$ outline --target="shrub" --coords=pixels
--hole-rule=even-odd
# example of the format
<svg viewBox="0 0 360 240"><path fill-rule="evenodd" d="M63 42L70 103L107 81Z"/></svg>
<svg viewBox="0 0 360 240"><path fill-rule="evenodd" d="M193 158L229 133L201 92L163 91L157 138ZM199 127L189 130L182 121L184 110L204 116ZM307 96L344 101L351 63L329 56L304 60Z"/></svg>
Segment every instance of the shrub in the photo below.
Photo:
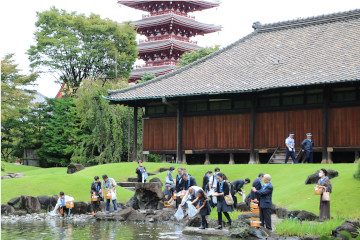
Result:
<svg viewBox="0 0 360 240"><path fill-rule="evenodd" d="M354 178L360 180L360 158L358 162L358 167L355 173L354 174Z"/></svg>
<svg viewBox="0 0 360 240"><path fill-rule="evenodd" d="M5 162L3 161L1 161L1 171L4 172L5 170Z"/></svg>
<svg viewBox="0 0 360 240"><path fill-rule="evenodd" d="M162 162L162 158L161 155L155 154L148 154L147 157L147 161L150 162L154 162L158 163Z"/></svg>

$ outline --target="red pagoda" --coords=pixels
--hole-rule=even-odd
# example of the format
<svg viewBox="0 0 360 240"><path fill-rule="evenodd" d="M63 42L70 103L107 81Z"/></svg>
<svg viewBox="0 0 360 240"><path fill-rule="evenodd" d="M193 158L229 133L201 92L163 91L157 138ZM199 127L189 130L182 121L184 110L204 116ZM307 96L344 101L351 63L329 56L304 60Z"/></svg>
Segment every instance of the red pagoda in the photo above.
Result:
<svg viewBox="0 0 360 240"><path fill-rule="evenodd" d="M173 71L176 65L179 61L183 53L194 50L199 50L200 48L195 41L190 40L190 38L198 35L202 35L215 32L221 30L221 26L203 23L196 21L194 16L187 15L188 13L208 9L219 6L219 1L201 0L173 0L169 1L163 0L119 0L118 3L130 7L148 12L148 15L143 15L142 19L131 23L131 25L137 29L138 34L145 35L148 39L139 41L138 51L139 55L138 57L147 63L143 66L137 66L131 74L129 82L133 82L139 79L145 74L154 75L159 76Z"/></svg>

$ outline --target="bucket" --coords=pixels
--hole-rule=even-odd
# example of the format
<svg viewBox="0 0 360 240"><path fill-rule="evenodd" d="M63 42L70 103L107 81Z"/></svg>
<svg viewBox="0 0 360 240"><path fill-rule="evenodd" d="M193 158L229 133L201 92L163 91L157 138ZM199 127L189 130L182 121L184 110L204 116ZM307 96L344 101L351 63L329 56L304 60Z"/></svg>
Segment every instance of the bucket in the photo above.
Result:
<svg viewBox="0 0 360 240"><path fill-rule="evenodd" d="M107 199L111 199L112 197L112 196L111 192L107 192L105 198Z"/></svg>
<svg viewBox="0 0 360 240"><path fill-rule="evenodd" d="M172 205L168 204L168 201L164 201L164 207L169 208L171 208L171 206Z"/></svg>
<svg viewBox="0 0 360 240"><path fill-rule="evenodd" d="M259 214L260 213L260 209L258 208L253 208L252 211L253 214Z"/></svg>
<svg viewBox="0 0 360 240"><path fill-rule="evenodd" d="M173 198L175 201L177 199L176 194L177 193L173 193L172 199Z"/></svg>
<svg viewBox="0 0 360 240"><path fill-rule="evenodd" d="M91 198L91 201L98 201L98 196L93 195Z"/></svg>
<svg viewBox="0 0 360 240"><path fill-rule="evenodd" d="M322 190L320 188L319 189L317 185L314 189L314 194L317 195L321 195L322 194Z"/></svg>
<svg viewBox="0 0 360 240"><path fill-rule="evenodd" d="M74 206L74 201L67 201L66 204L66 208L73 208Z"/></svg>
<svg viewBox="0 0 360 240"><path fill-rule="evenodd" d="M182 191L180 197L182 199L183 199L185 195L185 191Z"/></svg>
<svg viewBox="0 0 360 240"><path fill-rule="evenodd" d="M260 223L261 223L259 219L260 218L253 218L252 216L250 224L251 227L260 227Z"/></svg>

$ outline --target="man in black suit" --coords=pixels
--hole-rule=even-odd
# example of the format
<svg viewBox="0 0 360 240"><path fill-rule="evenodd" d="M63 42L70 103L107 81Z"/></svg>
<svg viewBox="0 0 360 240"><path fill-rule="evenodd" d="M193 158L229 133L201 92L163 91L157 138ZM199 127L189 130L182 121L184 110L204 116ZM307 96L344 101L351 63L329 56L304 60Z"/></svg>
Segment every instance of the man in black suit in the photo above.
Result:
<svg viewBox="0 0 360 240"><path fill-rule="evenodd" d="M264 174L263 173L259 173L258 177L253 182L252 187L253 187L257 190L261 190L262 186L262 181L264 177ZM251 200L257 199L258 201L259 199L259 198L255 192L253 191L251 191L250 196Z"/></svg>
<svg viewBox="0 0 360 240"><path fill-rule="evenodd" d="M192 186L197 186L195 178L191 176L187 173L184 173L182 177L183 178L182 182L183 186L182 185L182 190L186 190L186 191Z"/></svg>
<svg viewBox="0 0 360 240"><path fill-rule="evenodd" d="M183 168L180 168L179 166L178 171L178 175L176 177L176 182L175 191L173 192L178 193L183 190L183 181L182 183ZM181 199L179 195L176 200L176 209L181 202Z"/></svg>
<svg viewBox="0 0 360 240"><path fill-rule="evenodd" d="M236 193L238 193L241 197L244 192L245 194L245 191L243 189L244 185L249 183L251 182L249 178L245 178L247 179L240 179L236 180L231 183L232 185L232 196L234 201L234 205L236 208L237 204L237 200Z"/></svg>
<svg viewBox="0 0 360 240"><path fill-rule="evenodd" d="M264 175L264 185L263 185L261 190L256 190L256 188L252 186L252 190L260 197L260 217L261 225L262 227L266 226L267 229L271 231L272 230L271 223L271 217L272 201L272 197L273 187L271 183L271 177L269 174L265 174L267 175Z"/></svg>

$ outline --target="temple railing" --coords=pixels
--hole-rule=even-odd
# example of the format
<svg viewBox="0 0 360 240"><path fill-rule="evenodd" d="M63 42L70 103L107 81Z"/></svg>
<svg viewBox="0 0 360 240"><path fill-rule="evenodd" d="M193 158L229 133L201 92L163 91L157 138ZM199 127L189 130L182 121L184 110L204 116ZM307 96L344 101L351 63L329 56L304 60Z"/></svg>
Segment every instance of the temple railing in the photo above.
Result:
<svg viewBox="0 0 360 240"><path fill-rule="evenodd" d="M159 61L155 62L147 63L143 65L139 65L135 66L136 69L149 68L149 67L162 66L174 66L180 61L172 60L169 60L165 61Z"/></svg>
<svg viewBox="0 0 360 240"><path fill-rule="evenodd" d="M188 15L188 14L177 11L171 10L165 10L163 11L155 12L145 15L147 14L143 14L142 17L144 19L156 16L168 14L174 13L173 14L177 15L191 19L195 19L195 16Z"/></svg>
<svg viewBox="0 0 360 240"><path fill-rule="evenodd" d="M139 40L139 43L148 43L157 41L166 40L172 40L172 39L186 42L192 44L197 45L198 42L197 41L193 41L186 37L179 36L173 35L167 35L163 36L149 37L147 39L143 40Z"/></svg>

